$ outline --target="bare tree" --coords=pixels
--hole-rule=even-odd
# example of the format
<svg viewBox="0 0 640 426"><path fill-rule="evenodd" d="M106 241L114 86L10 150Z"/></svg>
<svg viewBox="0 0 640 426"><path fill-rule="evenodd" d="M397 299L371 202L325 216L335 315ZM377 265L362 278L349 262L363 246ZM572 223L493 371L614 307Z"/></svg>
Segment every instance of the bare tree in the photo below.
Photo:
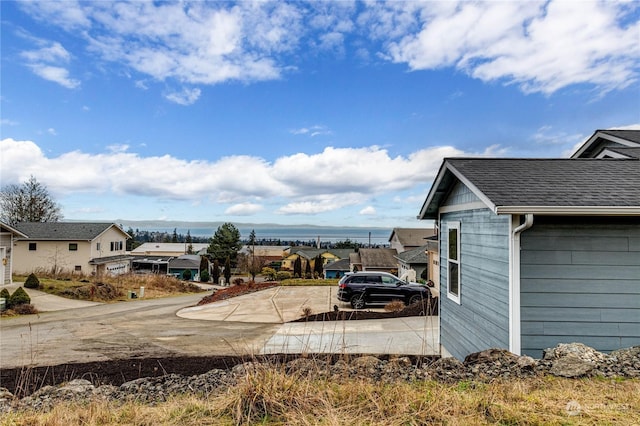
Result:
<svg viewBox="0 0 640 426"><path fill-rule="evenodd" d="M251 275L253 281L255 281L255 276L261 273L263 267L268 264L268 260L263 257L259 256L254 256L250 254L241 254L238 259L238 263L241 270Z"/></svg>
<svg viewBox="0 0 640 426"><path fill-rule="evenodd" d="M45 186L37 181L35 177L31 176L29 180L20 185L14 184L7 185L0 190L0 220L10 225L14 225L20 222L56 222L62 219L61 207L55 202Z"/></svg>

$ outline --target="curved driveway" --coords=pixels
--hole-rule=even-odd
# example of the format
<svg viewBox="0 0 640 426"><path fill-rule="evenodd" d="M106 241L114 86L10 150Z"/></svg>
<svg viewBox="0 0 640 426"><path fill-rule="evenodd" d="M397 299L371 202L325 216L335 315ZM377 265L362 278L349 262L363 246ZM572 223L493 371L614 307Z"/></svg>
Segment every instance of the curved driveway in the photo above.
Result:
<svg viewBox="0 0 640 426"><path fill-rule="evenodd" d="M231 355L248 356L269 353L381 353L428 355L437 353L437 317L420 317L379 320L303 323L284 323L301 317L303 308L309 308L314 313L330 311L336 303L334 286L328 287L278 287L199 307L194 306L206 293L192 295L86 306L0 320L0 369L32 365L48 365L133 358L184 356ZM54 299L45 299L54 304Z"/></svg>

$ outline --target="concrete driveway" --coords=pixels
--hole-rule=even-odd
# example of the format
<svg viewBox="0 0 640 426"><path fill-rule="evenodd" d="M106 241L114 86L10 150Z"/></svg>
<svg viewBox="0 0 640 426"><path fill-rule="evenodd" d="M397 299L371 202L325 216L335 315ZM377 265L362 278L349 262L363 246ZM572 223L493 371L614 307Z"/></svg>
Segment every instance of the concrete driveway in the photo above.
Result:
<svg viewBox="0 0 640 426"><path fill-rule="evenodd" d="M24 288L31 299L31 304L40 312L48 312L80 308L99 305L102 303L96 302L86 301L70 299L57 296L33 289ZM16 288L23 286L23 283L14 283L1 287L3 288L7 288L10 293L14 292Z"/></svg>
<svg viewBox="0 0 640 426"><path fill-rule="evenodd" d="M286 323L302 316L302 308L309 307L314 314L329 311L337 304L341 310L349 309L335 300L336 287L278 287L199 307L194 306L206 293L192 295L105 304L68 300L29 290L41 314L0 319L0 368L18 367L28 365L50 365L118 359L182 356L245 355L284 353L333 353L433 355L438 353L438 317L420 317L377 320L339 321Z"/></svg>

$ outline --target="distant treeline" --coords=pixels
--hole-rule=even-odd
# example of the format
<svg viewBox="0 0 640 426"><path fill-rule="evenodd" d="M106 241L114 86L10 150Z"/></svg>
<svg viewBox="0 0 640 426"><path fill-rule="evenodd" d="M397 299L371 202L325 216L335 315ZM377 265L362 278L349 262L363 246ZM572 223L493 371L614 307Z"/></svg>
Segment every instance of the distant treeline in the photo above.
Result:
<svg viewBox="0 0 640 426"><path fill-rule="evenodd" d="M173 233L161 231L152 231L129 228L126 232L133 238L127 242L127 249L131 250L139 246L144 243L154 242L155 243L211 243L211 237L197 236L191 236L189 232L186 234L179 233L174 229ZM255 245L272 246L300 246L317 247L317 239L300 240L302 239L287 240L276 238L262 238L255 240ZM343 241L332 242L326 241L320 241L320 247L324 249L334 249L351 248L355 249L368 246L358 242L352 241L347 238ZM249 243L249 239L242 239L241 241L244 245ZM371 247L384 247L384 245L375 244Z"/></svg>

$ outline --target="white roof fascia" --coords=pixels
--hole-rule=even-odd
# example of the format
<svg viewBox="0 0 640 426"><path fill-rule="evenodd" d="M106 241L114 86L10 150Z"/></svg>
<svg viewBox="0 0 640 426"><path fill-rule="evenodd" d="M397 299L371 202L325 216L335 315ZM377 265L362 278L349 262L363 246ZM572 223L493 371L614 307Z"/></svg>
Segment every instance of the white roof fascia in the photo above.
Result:
<svg viewBox="0 0 640 426"><path fill-rule="evenodd" d="M458 171L451 165L447 163L447 168L466 186L490 209L495 213L497 213L497 207L488 197L466 178L463 174Z"/></svg>
<svg viewBox="0 0 640 426"><path fill-rule="evenodd" d="M618 152L613 151L609 149L603 149L595 158L602 159L607 157L612 158L626 159L630 157Z"/></svg>
<svg viewBox="0 0 640 426"><path fill-rule="evenodd" d="M531 213L539 215L556 215L601 216L605 215L616 216L640 216L640 206L622 206L618 207L608 206L501 206L496 208L496 214L522 214Z"/></svg>
<svg viewBox="0 0 640 426"><path fill-rule="evenodd" d="M570 158L577 158L593 144L593 142L599 138L606 139L610 141L615 142L628 147L640 147L640 144L618 137L611 135L598 131L581 146Z"/></svg>
<svg viewBox="0 0 640 426"><path fill-rule="evenodd" d="M433 183L425 201L422 206L419 214L416 219L423 220L425 215L425 211L427 207L431 202L432 199L436 193L437 189L445 174L445 170L446 160L441 166L436 178Z"/></svg>

